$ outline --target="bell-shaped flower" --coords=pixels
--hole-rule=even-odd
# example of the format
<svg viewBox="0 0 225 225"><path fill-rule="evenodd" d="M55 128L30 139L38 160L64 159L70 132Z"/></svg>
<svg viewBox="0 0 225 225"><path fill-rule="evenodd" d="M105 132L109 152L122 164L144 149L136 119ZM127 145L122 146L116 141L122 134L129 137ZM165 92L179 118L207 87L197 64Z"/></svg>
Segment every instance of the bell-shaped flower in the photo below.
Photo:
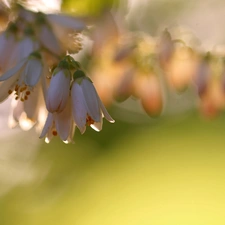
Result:
<svg viewBox="0 0 225 225"><path fill-rule="evenodd" d="M84 22L79 18L66 15L58 14L50 14L46 16L57 38L63 49L66 49L70 54L74 54L80 51L82 47L81 41L81 37L80 32L86 28L86 26Z"/></svg>
<svg viewBox="0 0 225 225"><path fill-rule="evenodd" d="M0 71L4 73L8 68L7 69L9 59L14 52L17 42L15 33L16 33L17 28L15 24L11 23L10 23L6 31L2 32L0 35Z"/></svg>
<svg viewBox="0 0 225 225"><path fill-rule="evenodd" d="M2 50L1 54L4 54L5 51L7 51L6 55L3 56L7 58L8 59L4 61L3 69L4 67L4 72L9 69L10 69L16 65L20 62L25 58L26 58L33 52L37 51L40 47L38 42L35 38L34 32L33 28L29 25L22 30L22 28L15 27L17 28L11 28L13 29L18 29L17 33L21 32L23 34L22 35L19 39L14 33L14 36L10 34L10 38L13 40L10 42L14 41L11 46L7 49ZM10 44L12 43L8 43L8 45Z"/></svg>
<svg viewBox="0 0 225 225"><path fill-rule="evenodd" d="M52 14L46 15L38 12L36 21L38 26L36 28L36 32L39 39L42 45L51 52L59 56L65 54L68 49L72 49L74 53L77 52L81 49L80 40L78 33L85 29L86 27L85 23L81 19L74 17L64 15L56 14Z"/></svg>
<svg viewBox="0 0 225 225"><path fill-rule="evenodd" d="M73 122L71 105L71 101L70 96L65 107L63 111L62 112L48 113L48 114L44 127L40 136L40 138L46 137L45 138L46 143L48 143L51 141L52 137L59 135L60 139L64 141L66 143L72 142L75 130L75 123Z"/></svg>
<svg viewBox="0 0 225 225"><path fill-rule="evenodd" d="M47 92L46 105L48 111L52 113L55 112L62 112L66 105L69 97L70 87L71 75L69 69L65 68L61 68L60 64L54 71L51 79L49 87Z"/></svg>
<svg viewBox="0 0 225 225"><path fill-rule="evenodd" d="M26 36L18 42L11 56L8 60L8 68L10 68L10 66L15 65L25 58L27 57L33 52L38 50L39 46L38 42L34 40L34 39L29 36Z"/></svg>
<svg viewBox="0 0 225 225"><path fill-rule="evenodd" d="M11 106L11 110L8 121L9 127L13 128L19 125L22 130L28 130L32 128L35 124L36 129L40 131L40 127L42 130L45 121L47 112L44 99L41 82L35 87L31 96L25 101L18 101L14 99L12 99Z"/></svg>
<svg viewBox="0 0 225 225"><path fill-rule="evenodd" d="M160 81L158 77L154 74L145 74L140 73L138 77L136 78L135 87L135 95L140 98L141 102L142 105L147 114L152 117L156 117L160 115L163 109L163 104L164 104L163 100L163 95Z"/></svg>
<svg viewBox="0 0 225 225"><path fill-rule="evenodd" d="M100 99L92 82L89 78L85 76L83 72L79 70L77 70L74 74L74 81L72 85L71 91L72 103L72 108L73 116L75 123L79 129L82 134L84 133L86 129L86 125L87 125L91 126L94 130L99 131L102 129L102 124L103 122L102 117L105 117L109 122L113 123L114 121L107 111Z"/></svg>
<svg viewBox="0 0 225 225"><path fill-rule="evenodd" d="M46 24L43 24L39 26L37 30L37 35L39 39L41 44L49 51L58 56L65 54L66 50L62 49L62 48L53 31L51 27Z"/></svg>
<svg viewBox="0 0 225 225"><path fill-rule="evenodd" d="M0 85L1 89L0 96L0 102L4 101L10 94L14 92L16 100L21 99L19 100L23 101L27 100L30 94L34 87L38 82L42 74L43 68L43 63L42 65L41 57L39 53L35 52L28 57L24 59L15 66L9 70L1 76L0 77L0 82L2 82Z"/></svg>

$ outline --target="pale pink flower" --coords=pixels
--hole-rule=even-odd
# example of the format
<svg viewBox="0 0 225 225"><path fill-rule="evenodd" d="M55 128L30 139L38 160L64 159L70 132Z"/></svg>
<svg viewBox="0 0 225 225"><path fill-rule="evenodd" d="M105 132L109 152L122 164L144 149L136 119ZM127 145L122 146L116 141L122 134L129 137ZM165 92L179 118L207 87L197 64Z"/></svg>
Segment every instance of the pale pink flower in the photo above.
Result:
<svg viewBox="0 0 225 225"><path fill-rule="evenodd" d="M102 118L105 117L109 122L113 123L114 121L107 111L100 99L93 84L88 77L81 77L76 79L75 80L72 85L71 93L72 101L72 106L73 116L75 123L79 129L82 134L84 133L86 129L86 125L90 125L94 130L99 131L102 129L102 125L103 121Z"/></svg>
<svg viewBox="0 0 225 225"><path fill-rule="evenodd" d="M62 112L65 107L69 97L70 88L70 84L71 76L70 71L67 69L60 69L56 68L55 71L57 72L54 72L50 82L50 85L47 92L46 106L48 111L52 113L55 112Z"/></svg>

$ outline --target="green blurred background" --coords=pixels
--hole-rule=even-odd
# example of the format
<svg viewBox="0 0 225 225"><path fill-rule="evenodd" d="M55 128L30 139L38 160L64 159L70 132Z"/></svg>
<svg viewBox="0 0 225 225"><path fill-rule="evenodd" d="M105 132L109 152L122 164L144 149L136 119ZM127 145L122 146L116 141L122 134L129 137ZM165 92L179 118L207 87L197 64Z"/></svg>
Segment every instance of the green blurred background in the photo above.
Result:
<svg viewBox="0 0 225 225"><path fill-rule="evenodd" d="M81 136L78 130L75 135L75 144L66 145L56 138L49 144L44 144L43 140L37 141L37 137L33 131L21 134L16 132L6 138L1 138L1 152L5 149L5 155L0 157L0 208L0 225L129 225L183 225L196 224L200 225L225 224L225 115L222 114L213 120L208 120L200 116L199 112L193 109L185 112L166 114L159 118L151 119L140 110L136 112L129 108L136 108L137 103L133 102L130 107L112 106L110 113L117 123L113 124L104 121L103 130L99 133L88 128L86 134ZM141 3L137 8L137 13L129 14L130 27L134 30L142 29L147 32L156 33L159 27L165 26L165 20L171 26L186 22L196 28L201 39L207 38L221 41L224 37L224 33L207 35L208 29L204 33L205 26L209 27L205 20L214 16L206 13L213 9L222 13L220 1L189 1L160 1L140 1L149 3L144 9ZM94 15L107 5L112 7L112 1L71 0L63 2L63 10L72 12L74 7L81 14ZM150 13L137 17L139 10ZM198 20L198 11L205 7L201 12L204 16ZM213 30L219 27L222 20L218 19L219 25L214 23ZM121 12L127 12L123 1Z"/></svg>
<svg viewBox="0 0 225 225"><path fill-rule="evenodd" d="M16 186L2 196L0 202L0 214L1 224L20 225L38 225L42 224L55 225L93 225L102 224L109 225L120 224L143 225L152 224L156 225L173 224L224 224L225 196L225 153L224 149L225 143L224 115L213 121L206 121L193 112L183 116L161 119L156 122L141 124L133 124L124 122L117 119L114 126L105 122L103 132L97 133L89 129L86 134L82 136L78 132L75 136L76 143L72 145L66 145L56 139L49 145L42 143L32 165L36 170L36 176L32 181Z"/></svg>

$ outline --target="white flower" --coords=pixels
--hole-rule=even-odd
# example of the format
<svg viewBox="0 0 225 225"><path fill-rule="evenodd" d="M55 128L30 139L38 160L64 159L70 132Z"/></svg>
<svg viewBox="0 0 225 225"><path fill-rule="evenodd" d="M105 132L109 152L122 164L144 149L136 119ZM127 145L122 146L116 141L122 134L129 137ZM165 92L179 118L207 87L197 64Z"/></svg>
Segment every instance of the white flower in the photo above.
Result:
<svg viewBox="0 0 225 225"><path fill-rule="evenodd" d="M112 123L115 122L109 114L100 99L97 93L93 84L90 80L90 79L84 76L85 77L80 77L76 79L75 80L72 85L71 93L72 101L72 107L73 117L76 124L82 134L84 133L86 129L86 125L90 125L94 130L99 131L102 129L102 124L103 122L102 117L104 116L108 121Z"/></svg>
<svg viewBox="0 0 225 225"><path fill-rule="evenodd" d="M45 123L44 127L40 136L40 138L46 137L45 140L48 144L54 135L55 136L59 135L60 138L66 143L72 142L75 130L75 123L73 122L71 104L71 99L69 98L67 102L66 106L62 112L50 113L48 113L48 116Z"/></svg>
<svg viewBox="0 0 225 225"><path fill-rule="evenodd" d="M17 41L16 40L15 35L11 32L2 32L0 35L0 70L1 72L5 72L7 70L8 62L9 59L13 53L16 46Z"/></svg>
<svg viewBox="0 0 225 225"><path fill-rule="evenodd" d="M67 51L63 49L62 48L59 41L57 39L54 33L51 28L51 27L46 24L44 24L40 26L37 32L38 37L42 45L47 49L53 53L59 56L65 53Z"/></svg>
<svg viewBox="0 0 225 225"><path fill-rule="evenodd" d="M24 59L19 63L11 69L9 70L0 77L0 82L3 81L3 83L1 83L0 102L4 101L10 94L14 92L16 97L15 98L16 100L21 99L19 100L23 101L27 100L33 88L38 82L42 74L43 68L42 62L39 57L34 56L36 55L31 55L31 56Z"/></svg>
<svg viewBox="0 0 225 225"><path fill-rule="evenodd" d="M33 37L29 35L25 35L22 39L17 42L14 49L13 50L11 54L7 60L6 68L9 69L13 67L11 66L14 66L19 63L19 62L25 58L27 58L31 53L37 51L39 47L39 43L33 39Z"/></svg>
<svg viewBox="0 0 225 225"><path fill-rule="evenodd" d="M35 38L34 29L28 24L24 24L23 22L19 23L17 20L17 23L9 23L8 27L7 28L0 36L0 69L4 72L10 69L39 48L39 44Z"/></svg>
<svg viewBox="0 0 225 225"><path fill-rule="evenodd" d="M62 69L56 68L55 71L57 72L54 72L50 82L50 85L47 92L46 106L48 111L52 113L55 112L62 112L65 107L69 97L70 87L70 82L71 78L70 71L67 69Z"/></svg>
<svg viewBox="0 0 225 225"><path fill-rule="evenodd" d="M40 131L40 127L42 130L46 117L47 111L45 105L41 84L39 83L34 89L34 90L31 96L25 101L18 101L14 99L12 99L11 107L11 111L9 117L9 122L8 120L9 127L13 128L18 125L23 129L21 130L28 130L30 129L35 125L38 130Z"/></svg>
<svg viewBox="0 0 225 225"><path fill-rule="evenodd" d="M59 56L63 54L65 54L68 49L72 49L74 51L72 52L77 52L81 49L79 36L77 32L80 32L86 28L85 24L82 20L75 17L70 16L53 14L45 15L41 13L37 14L37 24L38 24L36 32L41 43L44 47L53 53Z"/></svg>

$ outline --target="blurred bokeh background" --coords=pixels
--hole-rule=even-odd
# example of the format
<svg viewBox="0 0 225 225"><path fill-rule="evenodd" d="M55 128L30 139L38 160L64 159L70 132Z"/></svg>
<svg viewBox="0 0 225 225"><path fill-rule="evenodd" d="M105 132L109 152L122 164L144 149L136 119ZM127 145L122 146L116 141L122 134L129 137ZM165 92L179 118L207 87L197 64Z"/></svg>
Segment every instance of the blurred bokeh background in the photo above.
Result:
<svg viewBox="0 0 225 225"><path fill-rule="evenodd" d="M225 224L225 196L225 116L223 111L213 117L205 117L196 106L199 100L193 88L188 88L178 93L173 91L165 92L166 103L160 116L155 118L149 117L142 108L140 101L132 97L121 103L113 102L109 107L109 112L116 121L114 125L104 121L103 130L99 133L95 132L89 128L83 136L77 130L74 138L75 144L66 145L56 138L49 144L45 144L43 140L39 140L34 130L22 132L18 129L11 130L7 129L7 117L10 105L7 101L1 105L0 166L0 225L96 225L102 224L107 225L153 225L196 224L200 225ZM115 19L118 25L133 32L144 32L155 37L166 28L173 30L177 27L183 27L188 37L190 33L195 37L195 45L201 46L204 51L211 51L224 43L223 21L225 13L225 5L223 0L194 1L172 0L135 0L121 1L64 0L62 4L62 10L67 13L93 17L99 16L105 9L111 8L115 15ZM86 66L88 56L84 54L80 56Z"/></svg>

